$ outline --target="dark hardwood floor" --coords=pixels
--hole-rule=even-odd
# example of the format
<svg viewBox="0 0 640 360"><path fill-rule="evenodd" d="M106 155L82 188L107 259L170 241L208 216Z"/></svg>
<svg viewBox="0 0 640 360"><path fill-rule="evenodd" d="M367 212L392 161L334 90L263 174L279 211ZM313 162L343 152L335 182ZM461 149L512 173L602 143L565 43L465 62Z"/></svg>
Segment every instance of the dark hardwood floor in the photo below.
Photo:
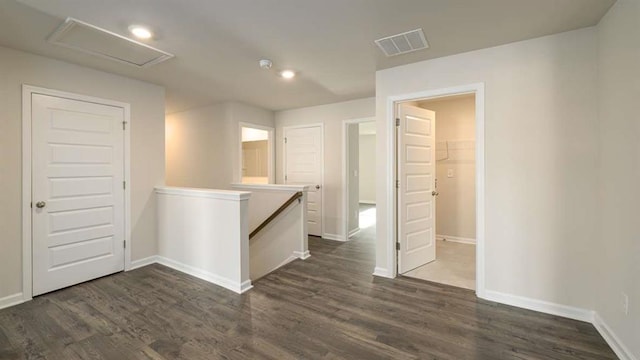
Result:
<svg viewBox="0 0 640 360"><path fill-rule="evenodd" d="M0 311L0 359L340 359L615 359L615 355L590 324L478 300L472 291L402 277L392 280L372 277L374 246L365 230L351 242L343 243L310 238L311 259L296 261L260 279L248 293L239 295L160 265L153 265L103 278L35 298L30 302Z"/></svg>

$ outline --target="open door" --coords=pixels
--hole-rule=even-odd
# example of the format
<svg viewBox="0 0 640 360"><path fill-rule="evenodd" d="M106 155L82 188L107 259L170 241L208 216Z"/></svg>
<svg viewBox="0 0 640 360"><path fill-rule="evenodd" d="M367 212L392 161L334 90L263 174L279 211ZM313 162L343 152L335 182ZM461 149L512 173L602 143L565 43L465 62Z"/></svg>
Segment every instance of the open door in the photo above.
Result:
<svg viewBox="0 0 640 360"><path fill-rule="evenodd" d="M398 257L398 272L403 273L435 260L436 255L435 232L435 198L437 194L435 187L435 112L413 106L399 104L397 112L397 142L398 146L397 161L398 166L397 171L398 230L397 239L399 244Z"/></svg>

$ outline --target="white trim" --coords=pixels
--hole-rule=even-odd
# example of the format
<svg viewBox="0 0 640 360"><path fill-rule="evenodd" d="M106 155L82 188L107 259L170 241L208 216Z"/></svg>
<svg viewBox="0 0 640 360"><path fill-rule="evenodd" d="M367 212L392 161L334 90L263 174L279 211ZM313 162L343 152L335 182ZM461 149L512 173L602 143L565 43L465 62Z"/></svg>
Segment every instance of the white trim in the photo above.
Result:
<svg viewBox="0 0 640 360"><path fill-rule="evenodd" d="M396 277L387 270L389 269L379 267L375 267L374 270L373 275L375 276L387 278L393 278Z"/></svg>
<svg viewBox="0 0 640 360"><path fill-rule="evenodd" d="M343 119L341 132L342 140L342 211L343 217L342 221L343 225L343 234L349 234L348 222L350 213L349 215L348 203L349 199L348 195L349 185L349 178L348 174L349 170L349 165L348 158L349 160L347 129L349 125L376 121L375 117L369 117L367 118L350 119L344 120ZM347 239L352 236L353 235L347 235Z"/></svg>
<svg viewBox="0 0 640 360"><path fill-rule="evenodd" d="M324 233L322 237L322 238L327 240L342 241L342 242L346 241L345 237L341 234L336 234Z"/></svg>
<svg viewBox="0 0 640 360"><path fill-rule="evenodd" d="M31 219L32 185L32 94L38 94L117 107L124 109L124 120L126 124L124 135L124 180L129 184L124 191L124 210L125 238L127 245L124 251L124 271L130 270L131 264L132 235L131 226L131 182L130 131L131 125L130 104L122 102L74 93L50 89L23 84L22 89L22 187L22 236L23 248L22 261L23 265L22 272L22 296L24 301L31 300L33 292L32 283L32 223Z"/></svg>
<svg viewBox="0 0 640 360"><path fill-rule="evenodd" d="M158 256L156 255L152 255L154 256L151 256L133 261L132 260L131 266L129 270L133 270L136 269L153 264L158 262Z"/></svg>
<svg viewBox="0 0 640 360"><path fill-rule="evenodd" d="M491 290L485 290L485 295L484 299L508 305L549 314L592 323L594 319L594 311L540 300Z"/></svg>
<svg viewBox="0 0 640 360"><path fill-rule="evenodd" d="M321 168L321 183L320 185L322 190L321 201L322 202L321 209L321 237L325 238L325 190L325 177L324 154L324 141L325 137L324 130L324 123L313 123L309 124L286 126L282 127L283 136L282 137L283 144L282 159L282 180L286 184L286 160L287 148L285 139L287 138L287 131L293 129L299 129L313 127L320 127L321 131L321 152L320 156Z"/></svg>
<svg viewBox="0 0 640 360"><path fill-rule="evenodd" d="M359 200L360 205L361 204L376 205L376 201L372 200Z"/></svg>
<svg viewBox="0 0 640 360"><path fill-rule="evenodd" d="M238 143L239 152L238 156L239 166L238 180L239 183L242 183L242 128L245 127L268 131L268 180L269 184L275 184L275 173L276 175L275 166L275 128L267 126L245 122L239 122L238 125L239 134Z"/></svg>
<svg viewBox="0 0 640 360"><path fill-rule="evenodd" d="M446 235L436 234L436 240L443 241L459 243L467 244L471 244L475 245L476 243L476 239L470 238L461 237Z"/></svg>
<svg viewBox="0 0 640 360"><path fill-rule="evenodd" d="M157 263L192 276L196 277L240 294L244 293L252 288L251 280L247 280L241 283L231 280L209 272L161 256L157 256Z"/></svg>
<svg viewBox="0 0 640 360"><path fill-rule="evenodd" d="M395 131L396 103L420 99L429 99L469 93L475 93L475 105L476 109L475 122L476 157L475 161L476 171L476 295L481 298L485 298L485 210L485 196L484 179L485 175L484 128L485 119L484 96L484 83L471 84L441 89L430 90L407 94L387 97L385 122L387 127L387 154L389 154L386 171L387 179L387 264L390 268L392 277L397 276L397 266L396 241L397 236L396 211L397 206L395 186L396 168L396 140Z"/></svg>
<svg viewBox="0 0 640 360"><path fill-rule="evenodd" d="M300 191L304 192L308 191L310 185L298 185L290 184L286 185L282 184L244 184L234 183L230 185L234 189L240 189L250 191L256 189L260 190L281 191Z"/></svg>
<svg viewBox="0 0 640 360"><path fill-rule="evenodd" d="M31 181L32 173L31 169L32 155L32 135L31 127L32 108L31 103L32 93L36 90L28 86L23 84L22 89L22 240L23 244L22 257L22 287L23 301L32 300L32 230L31 187L32 183Z"/></svg>
<svg viewBox="0 0 640 360"><path fill-rule="evenodd" d="M130 105L125 103L124 110L125 124L124 137L124 180L127 185L124 190L125 194L125 205L124 203L125 220L124 224L125 228L125 241L126 245L125 252L125 264L124 271L128 271L131 269L132 255L132 212L131 193L132 189L131 170L131 118Z"/></svg>
<svg viewBox="0 0 640 360"><path fill-rule="evenodd" d="M349 238L350 238L354 236L360 232L362 230L359 227L354 229L350 231L349 230L348 237Z"/></svg>
<svg viewBox="0 0 640 360"><path fill-rule="evenodd" d="M11 295L1 298L0 299L0 310L6 308L20 304L25 302L26 301L22 293L18 293Z"/></svg>
<svg viewBox="0 0 640 360"><path fill-rule="evenodd" d="M622 360L638 360L632 353L617 336L613 331L604 321L596 311L594 314L593 324L596 329L604 339L618 357Z"/></svg>
<svg viewBox="0 0 640 360"><path fill-rule="evenodd" d="M187 196L191 197L208 198L224 200L240 201L249 199L252 193L245 191L241 191L223 190L213 189L195 188L179 187L159 186L155 188L155 192L159 194Z"/></svg>
<svg viewBox="0 0 640 360"><path fill-rule="evenodd" d="M295 251L293 252L294 256L302 260L305 260L312 256L311 255L309 251L307 250L303 252L297 251Z"/></svg>

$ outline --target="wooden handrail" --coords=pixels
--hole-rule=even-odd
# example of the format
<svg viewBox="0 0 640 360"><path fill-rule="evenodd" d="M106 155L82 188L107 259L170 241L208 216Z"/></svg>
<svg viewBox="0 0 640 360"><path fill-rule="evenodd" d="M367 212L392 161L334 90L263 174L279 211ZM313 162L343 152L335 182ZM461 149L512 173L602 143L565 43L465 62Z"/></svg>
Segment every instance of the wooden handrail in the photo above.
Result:
<svg viewBox="0 0 640 360"><path fill-rule="evenodd" d="M296 200L303 196L303 192L297 192L290 198L281 206L264 221L253 231L249 234L249 239L251 239L272 221L290 205Z"/></svg>

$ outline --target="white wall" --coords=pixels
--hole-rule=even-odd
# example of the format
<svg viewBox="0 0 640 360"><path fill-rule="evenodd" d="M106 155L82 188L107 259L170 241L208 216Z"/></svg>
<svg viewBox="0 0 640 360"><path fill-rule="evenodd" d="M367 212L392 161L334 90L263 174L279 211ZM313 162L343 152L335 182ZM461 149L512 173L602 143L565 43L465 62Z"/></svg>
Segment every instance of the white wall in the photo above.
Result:
<svg viewBox="0 0 640 360"><path fill-rule="evenodd" d="M308 247L307 216L307 195L308 187L299 185L259 185L235 184L231 187L235 190L250 191L251 195L248 206L249 228L250 234L277 209L299 191L303 194L301 198L288 206L280 215L259 231L250 241L250 276L253 281L298 258L305 259L309 256Z"/></svg>
<svg viewBox="0 0 640 360"><path fill-rule="evenodd" d="M232 182L231 163L232 159L222 147L225 142L227 109L225 105L214 105L212 106L166 115L166 184L172 186L223 189Z"/></svg>
<svg viewBox="0 0 640 360"><path fill-rule="evenodd" d="M592 281L596 299L595 309L606 324L636 358L640 360L640 224L639 220L640 188L640 120L638 109L640 95L640 0L618 0L598 26L598 66L599 76L598 87L600 158L599 188L601 217L598 222L601 227L595 246L597 257L592 265L596 276ZM629 296L629 315L625 316L622 310L622 292Z"/></svg>
<svg viewBox="0 0 640 360"><path fill-rule="evenodd" d="M26 84L125 102L131 104L131 148L132 260L137 260L157 253L156 231L156 202L153 193L153 187L164 183L164 89L159 86L35 55L0 47L0 186L3 190L0 195L0 298L22 292L22 251L21 216L22 160L21 156L22 84Z"/></svg>
<svg viewBox="0 0 640 360"><path fill-rule="evenodd" d="M248 208L249 192L238 191L181 188L174 187L158 187L156 190L158 201L158 262L162 264L201 278L241 294L251 288L249 251Z"/></svg>
<svg viewBox="0 0 640 360"><path fill-rule="evenodd" d="M167 129L166 151L167 155L166 174L167 184L173 186L227 189L232 182L240 182L240 134L239 123L244 122L271 127L275 127L273 112L252 106L239 103L229 102L167 115L166 123Z"/></svg>
<svg viewBox="0 0 640 360"><path fill-rule="evenodd" d="M283 127L305 124L324 123L324 206L325 216L324 220L325 235L345 239L344 228L344 218L342 200L343 179L342 168L342 129L344 120L373 117L375 112L375 98L370 98L362 99L326 105L275 112L276 130L276 175L277 183L284 183L282 162L283 156Z"/></svg>
<svg viewBox="0 0 640 360"><path fill-rule="evenodd" d="M360 176L359 181L359 198L360 202L376 204L376 135L374 134L369 135L361 134L359 138L359 161L360 167L359 172Z"/></svg>
<svg viewBox="0 0 640 360"><path fill-rule="evenodd" d="M391 96L481 82L485 84L485 144L486 288L492 291L593 310L593 280L590 276L594 259L592 249L598 239L597 232L598 213L593 194L598 185L596 170L598 151L596 61L596 33L594 27L555 35L402 66L377 72L376 103L378 144L377 231L376 264L380 272L391 272L388 260L388 215L394 206L386 201L392 186L387 181L387 169L393 153L388 151L387 98Z"/></svg>
<svg viewBox="0 0 640 360"><path fill-rule="evenodd" d="M436 231L438 235L446 237L457 237L474 240L476 236L475 165L475 96L470 96L439 99L420 102L419 106L436 112L436 159L443 159L436 162L437 185L439 194L436 201ZM448 176L448 170L453 171L453 177ZM447 153L447 141L449 149Z"/></svg>

